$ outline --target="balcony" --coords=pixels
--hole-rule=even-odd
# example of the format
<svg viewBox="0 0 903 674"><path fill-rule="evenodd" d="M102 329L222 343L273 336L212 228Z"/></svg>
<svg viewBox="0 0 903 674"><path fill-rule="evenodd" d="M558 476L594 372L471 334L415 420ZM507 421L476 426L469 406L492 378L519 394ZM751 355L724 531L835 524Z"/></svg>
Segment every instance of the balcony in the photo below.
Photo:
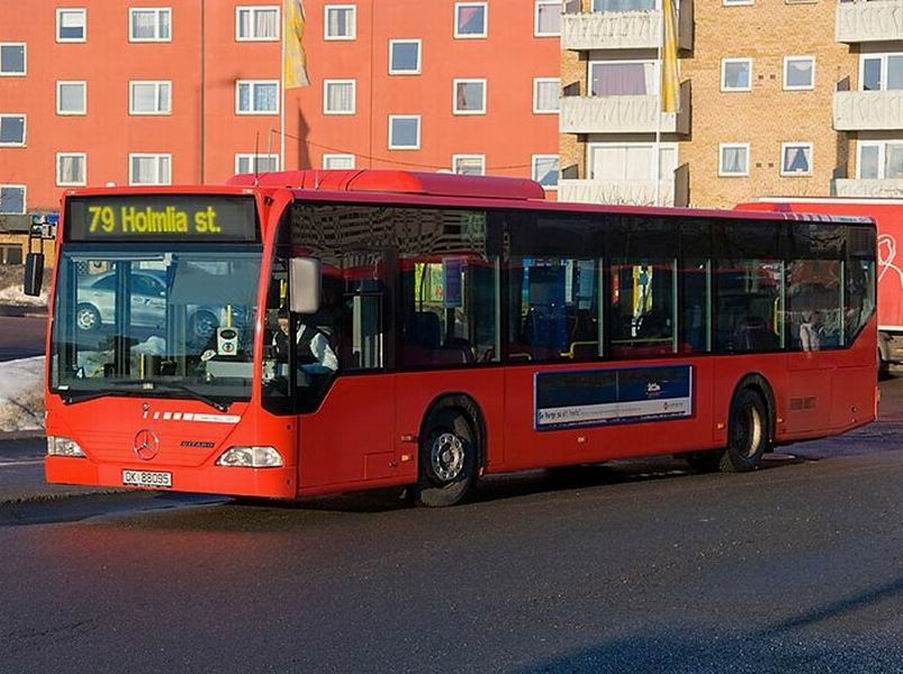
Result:
<svg viewBox="0 0 903 674"><path fill-rule="evenodd" d="M880 42L884 41L903 40L903 0L871 0L867 1L847 2L838 2L836 14L836 41L844 43Z"/></svg>
<svg viewBox="0 0 903 674"><path fill-rule="evenodd" d="M660 98L656 95L614 96L565 96L561 99L560 120L560 132L565 133L594 133L598 134L619 133L655 133L659 130L664 133L689 135L690 129L691 95L690 81L681 84L679 99L679 111L675 113L660 113Z"/></svg>
<svg viewBox="0 0 903 674"><path fill-rule="evenodd" d="M656 199L656 186L654 180L609 181L585 179L561 179L558 188L558 200L564 202L572 202L592 204L608 204L654 206ZM688 167L685 163L677 169L672 180L663 179L660 184L659 202L663 206L687 206L689 201L689 176Z"/></svg>
<svg viewBox="0 0 903 674"><path fill-rule="evenodd" d="M903 130L903 90L892 90L890 91L837 91L834 96L833 108L834 129L840 131L891 130Z"/></svg>
<svg viewBox="0 0 903 674"><path fill-rule="evenodd" d="M661 10L647 10L591 12L567 11L562 17L562 48L576 51L585 50L632 49L655 49L660 45ZM693 46L694 29L693 0L684 0L680 4L680 12L678 20L678 45L681 50L691 50Z"/></svg>
<svg viewBox="0 0 903 674"><path fill-rule="evenodd" d="M834 179L834 195L838 197L898 198L903 197L903 179Z"/></svg>

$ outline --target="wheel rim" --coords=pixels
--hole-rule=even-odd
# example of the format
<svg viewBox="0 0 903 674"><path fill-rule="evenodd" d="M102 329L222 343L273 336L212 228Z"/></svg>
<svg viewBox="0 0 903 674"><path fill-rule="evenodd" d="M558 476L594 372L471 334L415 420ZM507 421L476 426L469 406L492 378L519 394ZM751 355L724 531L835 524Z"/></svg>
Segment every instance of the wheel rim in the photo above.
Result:
<svg viewBox="0 0 903 674"><path fill-rule="evenodd" d="M761 445L764 433L764 427L760 411L755 406L750 405L741 412L740 419L734 437L734 447L738 450L740 454L746 458L751 458L755 456Z"/></svg>
<svg viewBox="0 0 903 674"><path fill-rule="evenodd" d="M76 321L79 328L83 330L92 330L96 325L96 315L90 308L83 308L79 310L78 309Z"/></svg>
<svg viewBox="0 0 903 674"><path fill-rule="evenodd" d="M430 463L433 474L441 481L448 482L457 478L462 472L464 465L465 453L464 444L460 438L453 433L447 432L438 436L434 441L430 449Z"/></svg>

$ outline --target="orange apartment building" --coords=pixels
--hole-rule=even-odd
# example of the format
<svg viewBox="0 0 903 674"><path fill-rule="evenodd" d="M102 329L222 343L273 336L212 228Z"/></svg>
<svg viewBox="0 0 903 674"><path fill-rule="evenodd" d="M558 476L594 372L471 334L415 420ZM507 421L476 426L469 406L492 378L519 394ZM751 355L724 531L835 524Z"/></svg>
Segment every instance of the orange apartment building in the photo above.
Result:
<svg viewBox="0 0 903 674"><path fill-rule="evenodd" d="M86 185L138 185L219 183L236 172L314 167L405 168L534 177L554 191L557 181L561 1L557 0L335 0L304 0L306 19L304 42L310 86L281 92L282 4L279 0L103 0L10 0L0 4L0 263L16 263L21 256L23 233L31 213L54 210L64 189ZM284 113L284 156L281 133Z"/></svg>

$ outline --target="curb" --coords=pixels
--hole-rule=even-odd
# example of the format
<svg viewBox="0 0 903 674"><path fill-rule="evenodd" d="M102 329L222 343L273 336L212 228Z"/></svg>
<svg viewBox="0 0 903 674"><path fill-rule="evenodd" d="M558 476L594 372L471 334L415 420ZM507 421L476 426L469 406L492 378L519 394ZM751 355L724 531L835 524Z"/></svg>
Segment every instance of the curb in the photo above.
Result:
<svg viewBox="0 0 903 674"><path fill-rule="evenodd" d="M48 314L46 309L38 307L26 305L10 305L0 305L0 316L7 317L40 318L47 318Z"/></svg>
<svg viewBox="0 0 903 674"><path fill-rule="evenodd" d="M30 440L35 439L41 439L45 437L45 431L42 429L33 429L35 430L17 431L0 431L0 444L10 441Z"/></svg>

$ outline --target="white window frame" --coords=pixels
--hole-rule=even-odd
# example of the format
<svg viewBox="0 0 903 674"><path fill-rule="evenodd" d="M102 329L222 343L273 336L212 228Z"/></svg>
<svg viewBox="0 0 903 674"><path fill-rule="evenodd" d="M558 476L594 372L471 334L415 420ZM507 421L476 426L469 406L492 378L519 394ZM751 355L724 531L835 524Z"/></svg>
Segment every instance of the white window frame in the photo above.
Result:
<svg viewBox="0 0 903 674"><path fill-rule="evenodd" d="M249 163L250 173L254 173L255 165L258 160L265 159L275 160L276 171L279 171L279 154L273 153L235 153L235 175L240 174L244 172L240 169L240 162L246 159Z"/></svg>
<svg viewBox="0 0 903 674"><path fill-rule="evenodd" d="M488 39L489 10L488 2L482 1L473 2L464 1L455 3L453 16L454 22L454 39ZM482 6L484 10L484 25L482 34L463 34L459 33L459 10L466 6Z"/></svg>
<svg viewBox="0 0 903 674"><path fill-rule="evenodd" d="M559 5L563 10L564 0L535 0L534 7L534 37L560 37L561 33L560 31L556 33L542 33L539 29L539 10L542 5Z"/></svg>
<svg viewBox="0 0 903 674"><path fill-rule="evenodd" d="M173 165L172 160L172 155L169 153L129 153L128 157L129 167L129 186L167 186L172 184ZM168 158L169 162L169 181L164 183L159 182L151 183L136 183L134 180L134 170L133 160L142 158L155 158L158 162L156 174L159 176L159 160L163 158Z"/></svg>
<svg viewBox="0 0 903 674"><path fill-rule="evenodd" d="M813 143L809 142L787 142L781 144L780 169L780 175L783 177L812 177L814 168L814 152ZM796 148L801 147L808 148L809 166L807 172L795 172L785 171L785 153L788 148Z"/></svg>
<svg viewBox="0 0 903 674"><path fill-rule="evenodd" d="M807 55L794 55L790 56L785 56L783 60L783 89L787 91L811 91L815 89L816 75L816 57ZM811 70L812 76L810 85L802 86L788 84L788 66L791 61L809 61L811 64Z"/></svg>
<svg viewBox="0 0 903 674"><path fill-rule="evenodd" d="M73 7L56 8L56 43L84 43L87 39L87 8ZM60 35L62 13L74 13L81 12L83 19L83 34L82 38L62 38Z"/></svg>
<svg viewBox="0 0 903 674"><path fill-rule="evenodd" d="M877 53L864 53L860 54L859 69L859 85L857 90L864 91L864 69L865 61L871 59L880 59L881 65L881 86L880 91L887 91L888 73L888 57L895 56L899 57L903 56L903 52L879 52Z"/></svg>
<svg viewBox="0 0 903 674"><path fill-rule="evenodd" d="M720 90L725 93L744 92L748 92L752 90L753 76L753 59L750 57L738 57L734 58L724 58L721 60L720 79ZM742 87L730 88L726 87L725 82L727 64L746 63L749 67L749 83L747 87L743 88Z"/></svg>
<svg viewBox="0 0 903 674"><path fill-rule="evenodd" d="M387 142L389 150L410 151L420 150L422 137L422 116L418 114L414 115L398 114L390 114L388 117L388 133ZM394 145L392 135L392 126L394 120L403 120L406 119L417 119L417 140L415 146L401 145L403 146Z"/></svg>
<svg viewBox="0 0 903 674"><path fill-rule="evenodd" d="M356 167L356 156L353 154L329 153L322 154L322 168L325 170L354 170ZM341 159L350 159L351 161L351 167L344 169L333 169L327 165L330 160Z"/></svg>
<svg viewBox="0 0 903 674"><path fill-rule="evenodd" d="M162 7L129 7L128 18L128 34L130 43L167 43L172 42L174 29L172 7L160 6ZM137 12L154 12L156 16L155 30L156 36L152 38L138 38L133 35L133 26L134 28L133 15ZM164 12L169 12L169 21L170 33L168 37L164 38L159 37L160 19L160 15Z"/></svg>
<svg viewBox="0 0 903 674"><path fill-rule="evenodd" d="M280 114L281 102L280 80L262 79L240 79L235 81L235 115L250 116L254 115L261 116L270 116ZM254 98L254 84L268 84L275 85L277 89L276 108L274 111L258 111L254 110L244 111L240 111L240 87L243 83L252 85L251 96L252 105Z"/></svg>
<svg viewBox="0 0 903 674"><path fill-rule="evenodd" d="M726 7L743 6L750 6L754 5L754 0L722 0L722 5Z"/></svg>
<svg viewBox="0 0 903 674"><path fill-rule="evenodd" d="M679 162L679 143L669 141L658 144L653 141L620 141L612 140L610 141L596 141L587 143L585 155L586 175L591 179L605 181L605 179L594 176L593 153L596 148L617 147L642 147L651 148L655 152L656 145L659 145L658 156L658 164L657 168L659 180L667 180L672 178L661 176L661 164L662 150L673 150ZM642 182L655 180L655 177L648 177L643 179L629 182Z"/></svg>
<svg viewBox="0 0 903 674"><path fill-rule="evenodd" d="M659 74L660 64L655 58L646 58L589 60L587 63L586 71L588 96L592 96L593 70L594 66L599 65L647 64L653 65L654 81L659 82ZM654 90L648 95L657 96L657 92Z"/></svg>
<svg viewBox="0 0 903 674"><path fill-rule="evenodd" d="M422 72L422 40L418 38L407 39L399 38L389 40L389 75L408 76L420 75ZM393 47L397 44L410 44L413 43L417 45L417 66L416 70L398 70L393 68Z"/></svg>
<svg viewBox="0 0 903 674"><path fill-rule="evenodd" d="M173 86L171 80L129 80L129 115L134 116L168 116L172 115L173 99ZM169 102L170 106L168 111L158 111L150 112L136 111L134 103L134 85L155 85L156 93L156 97L159 101L159 89L161 85L169 85Z"/></svg>
<svg viewBox="0 0 903 674"><path fill-rule="evenodd" d="M23 70L20 72L2 72L2 57L0 57L0 77L22 77L27 75L28 51L27 43L21 42L0 42L0 48L5 47L23 47ZM0 54L2 54L2 50L0 50Z"/></svg>
<svg viewBox="0 0 903 674"><path fill-rule="evenodd" d="M83 152L56 152L56 185L62 187L77 187L87 185L87 154ZM79 157L82 161L84 176L82 181L72 182L66 182L62 180L61 173L61 159L64 157Z"/></svg>
<svg viewBox="0 0 903 674"><path fill-rule="evenodd" d="M457 78L453 80L453 106L452 110L454 115L459 116L475 116L487 114L488 100L488 86L486 78ZM459 84L471 84L473 83L480 83L483 87L482 108L479 110L458 110L457 88Z"/></svg>
<svg viewBox="0 0 903 674"><path fill-rule="evenodd" d="M719 143L718 172L719 177L732 178L740 178L749 177L750 173L751 159L751 147L750 143ZM724 149L734 149L736 148L745 148L746 152L746 165L744 173L734 173L724 172Z"/></svg>
<svg viewBox="0 0 903 674"><path fill-rule="evenodd" d="M558 115L560 112L560 82L561 82L560 78L543 77L533 78L533 102L532 104L533 114L540 115ZM538 108L539 92L539 85L543 83L550 83L554 82L559 92L559 105L558 109L552 110L543 110Z"/></svg>
<svg viewBox="0 0 903 674"><path fill-rule="evenodd" d="M323 100L322 111L324 115L331 116L350 116L356 114L356 79L323 79ZM328 90L330 84L345 85L350 84L352 88L352 105L350 111L340 110L336 111L328 109Z"/></svg>
<svg viewBox="0 0 903 674"><path fill-rule="evenodd" d="M323 36L324 41L352 41L357 39L357 7L353 4L326 4L323 12L324 20L324 27ZM330 10L351 10L353 17L352 31L349 35L333 36L329 34L329 16Z"/></svg>
<svg viewBox="0 0 903 674"><path fill-rule="evenodd" d="M60 116L83 116L87 115L88 102L87 85L87 81L65 80L56 80L56 114ZM62 111L61 106L62 99L61 90L64 85L81 85L83 92L83 109L76 111Z"/></svg>
<svg viewBox="0 0 903 674"><path fill-rule="evenodd" d="M531 158L531 179L538 183L539 181L537 174L537 161L540 160L553 159L557 160L559 165L558 174L558 181L562 180L561 179L560 160L560 154L533 154ZM558 191L558 182L554 186L542 186L545 191Z"/></svg>
<svg viewBox="0 0 903 674"><path fill-rule="evenodd" d="M457 175L473 175L471 174L462 174L457 171L457 164L459 160L480 160L480 173L477 175L486 176L486 154L452 154L451 172Z"/></svg>
<svg viewBox="0 0 903 674"><path fill-rule="evenodd" d="M7 117L18 118L23 118L23 124L22 143L8 143L0 142L0 147L25 147L27 142L27 115L24 113L0 113L0 120Z"/></svg>
<svg viewBox="0 0 903 674"><path fill-rule="evenodd" d="M877 180L887 180L886 167L886 154L887 146L891 144L896 145L903 145L903 140L889 139L891 140L861 140L857 141L856 159L856 180L863 180L862 173L862 150L868 147L876 147L878 150L878 173Z"/></svg>
<svg viewBox="0 0 903 674"><path fill-rule="evenodd" d="M9 213L3 212L2 215L25 215L28 209L27 192L27 185L23 184L17 184L1 183L0 188L5 188L22 189L23 193L23 198L22 202L23 206L22 211L17 213Z"/></svg>
<svg viewBox="0 0 903 674"><path fill-rule="evenodd" d="M235 8L235 42L277 42L281 40L282 22L282 13L280 5L237 5ZM276 37L240 37L240 15L242 11L251 11L251 25L254 26L254 15L260 11L273 11L275 10L277 14L276 29Z"/></svg>

